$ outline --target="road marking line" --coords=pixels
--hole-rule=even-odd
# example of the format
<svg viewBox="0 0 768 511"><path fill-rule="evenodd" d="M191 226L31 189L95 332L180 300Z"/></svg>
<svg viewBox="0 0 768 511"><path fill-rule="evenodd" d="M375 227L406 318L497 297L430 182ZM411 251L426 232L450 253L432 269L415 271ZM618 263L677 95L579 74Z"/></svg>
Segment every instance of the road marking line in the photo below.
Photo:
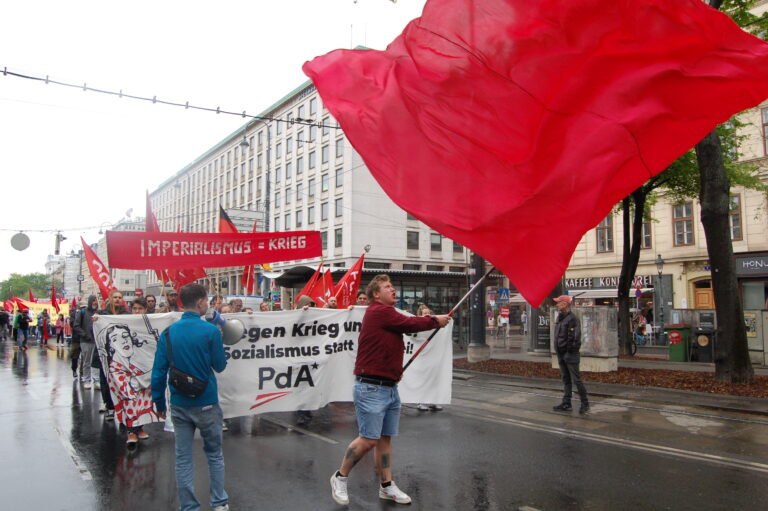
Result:
<svg viewBox="0 0 768 511"><path fill-rule="evenodd" d="M615 446L633 449L656 454L664 454L675 457L699 461L768 474L768 464L732 458L701 452L694 452L667 446L625 439L618 439L589 432L572 430L510 418L476 413L472 414L458 411L454 408L450 413L468 418L481 418L493 422L514 425L539 432L546 432L563 436L567 436Z"/></svg>
<svg viewBox="0 0 768 511"><path fill-rule="evenodd" d="M60 429L54 428L62 444L72 460L83 481L88 481L93 479L89 470L84 466L70 441L66 437Z"/></svg>
<svg viewBox="0 0 768 511"><path fill-rule="evenodd" d="M289 431L294 431L320 440L333 445L340 443L333 439L316 433L275 418L262 415L260 419L284 428Z"/></svg>

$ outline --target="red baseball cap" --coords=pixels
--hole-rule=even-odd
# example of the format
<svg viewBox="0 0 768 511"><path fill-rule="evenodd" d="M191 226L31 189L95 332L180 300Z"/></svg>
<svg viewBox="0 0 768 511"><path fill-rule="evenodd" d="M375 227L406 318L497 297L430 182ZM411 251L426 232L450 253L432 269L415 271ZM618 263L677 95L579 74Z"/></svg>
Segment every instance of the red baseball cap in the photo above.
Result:
<svg viewBox="0 0 768 511"><path fill-rule="evenodd" d="M568 295L561 295L555 298L554 297L554 302L565 302L569 304L571 304L573 300L571 299L573 298Z"/></svg>

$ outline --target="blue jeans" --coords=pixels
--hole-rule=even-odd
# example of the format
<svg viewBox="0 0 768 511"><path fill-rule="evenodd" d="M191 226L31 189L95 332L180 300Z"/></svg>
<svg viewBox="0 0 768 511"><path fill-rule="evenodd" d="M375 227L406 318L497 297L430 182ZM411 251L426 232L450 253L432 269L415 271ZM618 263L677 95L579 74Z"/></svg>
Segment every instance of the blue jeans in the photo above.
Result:
<svg viewBox="0 0 768 511"><path fill-rule="evenodd" d="M200 509L200 504L194 493L193 441L195 429L199 429L203 440L203 448L208 460L210 487L210 503L212 507L228 504L228 496L224 488L224 459L222 449L222 435L223 413L218 403L211 405L190 407L178 406L171 406L171 415L175 430L176 472L177 489L179 497L181 511L195 511Z"/></svg>
<svg viewBox="0 0 768 511"><path fill-rule="evenodd" d="M25 329L21 327L17 328L17 342L19 347L22 347L27 345L28 338L29 334L29 328ZM22 335L23 337L23 344L22 341Z"/></svg>
<svg viewBox="0 0 768 511"><path fill-rule="evenodd" d="M353 398L359 430L359 436L370 439L378 439L382 436L398 436L401 403L397 386L390 387L357 382L353 389Z"/></svg>

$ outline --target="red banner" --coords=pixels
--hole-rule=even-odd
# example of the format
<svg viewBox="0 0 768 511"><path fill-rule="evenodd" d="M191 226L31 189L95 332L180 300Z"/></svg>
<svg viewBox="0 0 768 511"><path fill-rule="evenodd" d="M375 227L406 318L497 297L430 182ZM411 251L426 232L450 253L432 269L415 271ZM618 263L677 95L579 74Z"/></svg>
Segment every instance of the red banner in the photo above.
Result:
<svg viewBox="0 0 768 511"><path fill-rule="evenodd" d="M111 275L109 268L106 267L87 243L81 238L85 257L92 277L98 286L103 299L107 301L111 289L115 287Z"/></svg>
<svg viewBox="0 0 768 511"><path fill-rule="evenodd" d="M107 231L106 236L109 262L113 268L134 269L181 269L193 267L209 268L239 266L319 257L322 253L320 233L316 231L303 231L268 233L187 233Z"/></svg>

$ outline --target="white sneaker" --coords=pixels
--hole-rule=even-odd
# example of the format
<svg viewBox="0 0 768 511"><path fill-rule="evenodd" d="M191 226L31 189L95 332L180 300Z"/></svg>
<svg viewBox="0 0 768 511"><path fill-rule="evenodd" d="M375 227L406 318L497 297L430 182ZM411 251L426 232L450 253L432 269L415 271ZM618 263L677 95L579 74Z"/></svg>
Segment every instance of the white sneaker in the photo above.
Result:
<svg viewBox="0 0 768 511"><path fill-rule="evenodd" d="M330 479L330 481L332 492L332 497L337 504L344 505L349 505L349 499L347 491L347 482L348 478L344 477L338 476L334 473Z"/></svg>
<svg viewBox="0 0 768 511"><path fill-rule="evenodd" d="M229 511L229 507L228 504L223 505L214 507L213 506L213 511Z"/></svg>
<svg viewBox="0 0 768 511"><path fill-rule="evenodd" d="M99 390L101 389L100 382L95 382L94 384L94 388L95 390Z"/></svg>
<svg viewBox="0 0 768 511"><path fill-rule="evenodd" d="M428 405L424 404L419 404L417 407L418 411L429 411L430 409Z"/></svg>
<svg viewBox="0 0 768 511"><path fill-rule="evenodd" d="M411 504L411 499L408 495L398 488L393 480L389 486L385 488L379 487L379 498L382 499L393 500L400 504Z"/></svg>
<svg viewBox="0 0 768 511"><path fill-rule="evenodd" d="M90 382L86 382L84 385L84 389L91 389L92 387L92 383Z"/></svg>

